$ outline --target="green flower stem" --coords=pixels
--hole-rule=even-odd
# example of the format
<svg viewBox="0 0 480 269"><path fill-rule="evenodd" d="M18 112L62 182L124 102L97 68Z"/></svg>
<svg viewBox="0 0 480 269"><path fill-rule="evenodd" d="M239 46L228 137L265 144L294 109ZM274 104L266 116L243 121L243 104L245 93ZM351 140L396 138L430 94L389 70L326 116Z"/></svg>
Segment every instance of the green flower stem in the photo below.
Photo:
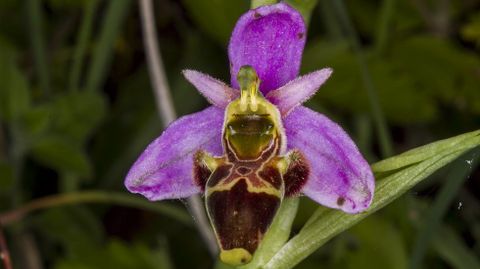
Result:
<svg viewBox="0 0 480 269"><path fill-rule="evenodd" d="M286 198L283 202L273 222L254 255L253 260L247 265L240 267L242 269L250 269L259 268L273 257L282 247L288 239L290 235L291 228L297 212L299 204L299 198Z"/></svg>
<svg viewBox="0 0 480 269"><path fill-rule="evenodd" d="M95 91L100 89L104 83L106 72L113 54L113 46L119 31L124 20L131 5L131 0L117 0L113 1L108 1L108 6L98 41L91 58L92 61L87 76L87 80L86 89L90 91Z"/></svg>
<svg viewBox="0 0 480 269"><path fill-rule="evenodd" d="M271 5L277 3L277 1L275 0L252 0L251 3L251 9L254 9L263 5Z"/></svg>
<svg viewBox="0 0 480 269"><path fill-rule="evenodd" d="M344 4L343 0L331 0L333 7L337 14L340 23L346 32L349 40L354 51L358 65L360 69L362 80L367 93L370 107L376 127L378 136L379 137L381 150L383 157L387 157L392 155L393 151L391 139L386 123L385 118L378 100L377 92L374 84L363 52L360 44L358 36L353 26Z"/></svg>
<svg viewBox="0 0 480 269"><path fill-rule="evenodd" d="M10 211L0 214L0 222L4 225L10 225L21 220L29 214L35 211L48 208L75 204L92 203L100 203L113 204L137 208L150 211L168 216L187 226L192 226L191 219L189 215L173 206L165 204L153 203L137 196L127 194L119 193L96 191L88 191L86 192L76 192L54 195L41 198L32 201L24 205Z"/></svg>
<svg viewBox="0 0 480 269"><path fill-rule="evenodd" d="M454 163L452 168L446 178L446 180L431 209L427 212L426 220L423 224L413 248L409 268L414 269L419 268L428 247L441 223L442 219L456 195L465 181L478 164L480 151L478 149L467 153L464 157L459 159Z"/></svg>
<svg viewBox="0 0 480 269"><path fill-rule="evenodd" d="M98 0L91 0L85 2L83 19L78 34L77 41L77 45L74 52L72 68L70 73L69 80L69 87L70 91L77 91L80 85L80 76L83 65L88 43L91 37L93 21L94 21L94 16L97 9L98 4Z"/></svg>
<svg viewBox="0 0 480 269"><path fill-rule="evenodd" d="M406 153L406 155L414 153L422 152L426 158L415 163L405 166L401 169L393 170L388 173L374 170L377 180L377 184L373 202L368 211L360 214L349 215L338 210L327 209L322 207L318 209L300 232L300 233L287 242L263 268L268 269L284 269L291 268L297 264L333 237L357 223L369 215L384 207L436 171L457 158L469 150L480 145L480 139L479 130L468 134L437 142L431 144ZM395 162L398 158L402 158L403 153L400 156L391 158L384 161L380 168L385 167L385 162L390 160ZM437 154L432 156L424 149L429 149ZM444 149L443 150L435 151L436 147ZM454 143L458 140L463 143ZM452 145L448 148L446 145ZM468 139L464 139L467 135Z"/></svg>
<svg viewBox="0 0 480 269"><path fill-rule="evenodd" d="M376 54L381 55L387 46L389 39L389 33L391 32L391 28L396 4L396 0L383 0L382 6L381 8L379 21L376 35L375 46Z"/></svg>
<svg viewBox="0 0 480 269"><path fill-rule="evenodd" d="M30 37L33 49L35 68L43 94L49 94L51 89L50 90L50 85L49 66L47 62L46 55L46 49L44 37L43 32L43 18L41 10L41 4L40 0L29 0L27 5L29 21Z"/></svg>

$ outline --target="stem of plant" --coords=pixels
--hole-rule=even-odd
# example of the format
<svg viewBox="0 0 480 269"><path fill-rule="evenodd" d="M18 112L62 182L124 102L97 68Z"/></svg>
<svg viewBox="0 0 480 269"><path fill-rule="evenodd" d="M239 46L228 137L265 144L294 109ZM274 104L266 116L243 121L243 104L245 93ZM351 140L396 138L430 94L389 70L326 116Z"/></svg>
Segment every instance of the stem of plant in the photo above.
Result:
<svg viewBox="0 0 480 269"><path fill-rule="evenodd" d="M381 107L378 98L377 94L368 66L366 59L361 47L358 36L353 26L344 4L343 0L331 0L333 6L337 14L338 20L346 32L354 51L360 70L363 83L366 90L371 110L376 127L378 136L379 137L381 150L383 157L387 157L392 155L393 151L391 139Z"/></svg>
<svg viewBox="0 0 480 269"><path fill-rule="evenodd" d="M113 1L108 1L108 5L99 38L97 42L91 58L91 63L88 69L89 70L86 81L86 90L91 91L96 91L100 89L104 82L106 72L113 54L113 48L115 40L123 22L129 10L131 0L117 0Z"/></svg>
<svg viewBox="0 0 480 269"><path fill-rule="evenodd" d="M0 213L0 222L4 225L10 225L18 222L31 213L38 210L45 209L53 207L86 203L106 203L132 207L147 210L166 215L180 222L185 225L190 226L191 222L190 216L179 210L174 207L164 204L153 203L138 197L129 194L94 191L88 191L84 192L74 192L49 196L37 199L29 202L8 212Z"/></svg>
<svg viewBox="0 0 480 269"><path fill-rule="evenodd" d="M5 235L2 228L2 224L0 221L0 261L1 259L5 269L13 269L11 261L10 253L6 241Z"/></svg>
<svg viewBox="0 0 480 269"><path fill-rule="evenodd" d="M392 20L394 15L396 0L383 0L382 6L381 8L379 21L376 36L375 47L377 55L381 55L384 51L387 46L389 39L389 34L391 30Z"/></svg>
<svg viewBox="0 0 480 269"><path fill-rule="evenodd" d="M163 65L157 40L153 10L153 4L151 0L140 0L140 15L142 22L142 28L145 50L151 82L154 90L156 104L160 116L165 127L176 118L176 115ZM218 251L217 243L208 221L201 199L197 194L188 198L188 207L190 212L196 220L198 230L206 243L211 255L214 257L217 255Z"/></svg>
<svg viewBox="0 0 480 269"><path fill-rule="evenodd" d="M41 4L40 0L29 0L28 3L29 26L30 38L32 43L36 73L38 77L40 85L42 90L45 95L50 93L50 85L49 66L47 62L46 56L45 41L43 34L43 18L41 10Z"/></svg>
<svg viewBox="0 0 480 269"><path fill-rule="evenodd" d="M70 91L77 91L79 87L80 77L81 72L84 61L85 56L88 42L91 36L95 12L99 1L91 0L84 3L84 14L81 26L79 32L78 31L77 45L74 52L72 68L70 73L69 82L69 87Z"/></svg>

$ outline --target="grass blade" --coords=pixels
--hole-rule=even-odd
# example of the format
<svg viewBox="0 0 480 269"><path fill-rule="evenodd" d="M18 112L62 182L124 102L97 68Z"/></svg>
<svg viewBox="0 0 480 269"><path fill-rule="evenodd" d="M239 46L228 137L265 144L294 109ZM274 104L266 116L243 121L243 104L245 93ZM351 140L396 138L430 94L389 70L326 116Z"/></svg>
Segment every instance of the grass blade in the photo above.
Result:
<svg viewBox="0 0 480 269"><path fill-rule="evenodd" d="M78 90L80 82L80 76L83 65L87 47L88 42L91 37L93 21L94 21L94 16L97 8L98 2L97 0L86 1L84 8L84 15L80 29L78 33L77 41L77 45L74 52L72 68L70 73L69 80L69 87L70 91L74 91Z"/></svg>
<svg viewBox="0 0 480 269"><path fill-rule="evenodd" d="M108 6L98 42L93 54L87 78L86 90L91 91L99 90L103 85L108 67L113 54L113 46L118 34L118 33L130 7L131 0L116 0L114 1L108 1Z"/></svg>
<svg viewBox="0 0 480 269"><path fill-rule="evenodd" d="M50 81L49 66L47 62L46 55L46 49L43 28L43 16L41 10L41 5L40 0L29 0L27 5L28 9L29 25L30 39L31 39L34 57L35 67L38 77L41 89L42 89L44 94L49 94L51 89L50 88Z"/></svg>
<svg viewBox="0 0 480 269"><path fill-rule="evenodd" d="M340 23L344 29L355 54L360 71L363 83L366 90L373 119L375 123L383 157L387 157L393 154L392 142L387 126L378 98L376 89L372 79L366 59L361 47L358 35L351 21L343 0L330 0Z"/></svg>

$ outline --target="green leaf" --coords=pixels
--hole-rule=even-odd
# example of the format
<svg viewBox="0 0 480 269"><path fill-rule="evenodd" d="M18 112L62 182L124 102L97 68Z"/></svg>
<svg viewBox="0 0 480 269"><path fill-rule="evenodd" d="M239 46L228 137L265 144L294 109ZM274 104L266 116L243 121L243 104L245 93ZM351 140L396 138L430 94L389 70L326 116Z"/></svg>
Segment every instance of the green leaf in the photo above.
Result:
<svg viewBox="0 0 480 269"><path fill-rule="evenodd" d="M378 268L401 269L407 268L407 255L404 242L402 237L398 230L390 223L379 217L371 216L352 228L348 233L353 235L353 241L356 247L347 249L347 252L342 257L343 266L337 268L355 269L358 268Z"/></svg>
<svg viewBox="0 0 480 269"><path fill-rule="evenodd" d="M413 245L409 268L412 269L420 268L424 257L427 251L431 241L441 224L442 220L453 200L465 181L478 164L478 155L480 152L477 150L472 150L465 154L451 165L452 167L446 177L446 181L442 187L434 202L425 214L423 223L417 234L415 244Z"/></svg>
<svg viewBox="0 0 480 269"><path fill-rule="evenodd" d="M221 0L183 0L182 2L192 18L200 28L220 44L225 45L229 39L232 31L236 22L241 15L249 9L249 1L241 0L231 0L227 1Z"/></svg>
<svg viewBox="0 0 480 269"><path fill-rule="evenodd" d="M272 268L278 269L291 268L297 264L333 237L357 223L366 217L382 208L397 198L433 173L454 160L468 150L480 145L480 140L479 131L468 133L454 138L430 144L417 150L418 152L422 152L427 148L433 151L438 148L443 148L433 155L421 160L417 159L415 163L409 165L393 171L389 174L381 173L374 168L376 174L377 184L373 203L367 211L363 213L354 215L350 215L337 210L328 209L320 207L303 228L300 233L291 239L263 268ZM394 167L399 165L388 165L388 161L384 161L380 168L389 167ZM392 161L398 160L403 154L398 157L389 158ZM457 141L462 141L460 146ZM465 140L465 136L470 137ZM454 145L449 147L445 145Z"/></svg>
<svg viewBox="0 0 480 269"><path fill-rule="evenodd" d="M155 250L151 250L146 246L140 243L132 244L127 244L119 240L112 240L105 246L91 245L89 249L84 249L80 257L60 260L54 268L59 269L88 269L103 269L107 268L128 269L136 269L140 268L145 269L168 269L172 268L172 264L167 254L165 247L160 247Z"/></svg>
<svg viewBox="0 0 480 269"><path fill-rule="evenodd" d="M467 246L464 241L452 228L445 226L444 225L433 239L433 246L436 251L454 268L459 269L463 269L480 268L480 262L474 251Z"/></svg>
<svg viewBox="0 0 480 269"><path fill-rule="evenodd" d="M127 15L132 2L131 0L118 0L114 1L108 1L108 5L104 16L103 17L103 22L96 45L91 58L92 60L88 69L86 88L87 91L99 91L103 86L113 53L113 48L119 32Z"/></svg>
<svg viewBox="0 0 480 269"><path fill-rule="evenodd" d="M55 135L48 135L40 138L33 143L31 147L31 151L35 159L47 166L58 171L75 173L80 176L86 177L90 176L92 168L86 153L75 143L61 136Z"/></svg>
<svg viewBox="0 0 480 269"><path fill-rule="evenodd" d="M456 136L455 137L437 141L433 143L422 146L405 152L399 155L372 164L372 168L376 173L387 172L411 165L434 157L443 152L454 149L461 150L465 150L471 148L471 144L467 143L477 138L480 134L480 130L475 131Z"/></svg>
<svg viewBox="0 0 480 269"><path fill-rule="evenodd" d="M96 92L84 92L71 92L57 97L51 105L51 115L52 121L51 132L57 133L65 136L75 141L82 142L86 140L86 139L105 117L107 108L106 101L102 95Z"/></svg>
<svg viewBox="0 0 480 269"><path fill-rule="evenodd" d="M64 208L51 208L38 214L32 219L43 235L54 243L58 245L64 250L67 257L81 257L83 250L89 248L93 245L99 245L104 240L103 229L102 225L99 219L95 218L95 215L85 207L77 206L73 207L71 206Z"/></svg>
<svg viewBox="0 0 480 269"><path fill-rule="evenodd" d="M15 63L14 51L4 44L0 43L0 79L1 83L0 88L0 119L3 119L7 121L11 121L16 120L27 111L30 105L30 94L27 80L17 67Z"/></svg>
<svg viewBox="0 0 480 269"><path fill-rule="evenodd" d="M7 191L11 189L13 185L14 180L13 177L13 171L12 166L7 163L4 163L0 161L0 193L2 193L2 191Z"/></svg>

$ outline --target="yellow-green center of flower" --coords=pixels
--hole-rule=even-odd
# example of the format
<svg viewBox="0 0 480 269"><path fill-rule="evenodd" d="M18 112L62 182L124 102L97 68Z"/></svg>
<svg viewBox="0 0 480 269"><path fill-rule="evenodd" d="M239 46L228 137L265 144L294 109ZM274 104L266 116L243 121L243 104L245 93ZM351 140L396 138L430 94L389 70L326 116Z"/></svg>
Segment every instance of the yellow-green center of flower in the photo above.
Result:
<svg viewBox="0 0 480 269"><path fill-rule="evenodd" d="M275 106L265 99L259 89L260 80L255 70L250 66L242 66L239 71L237 77L240 87L241 94L239 98L230 103L227 109L225 121L224 139L227 151L233 152L238 159L254 159L260 156L262 152L271 146L273 141L278 138L281 143L284 140L279 113Z"/></svg>

